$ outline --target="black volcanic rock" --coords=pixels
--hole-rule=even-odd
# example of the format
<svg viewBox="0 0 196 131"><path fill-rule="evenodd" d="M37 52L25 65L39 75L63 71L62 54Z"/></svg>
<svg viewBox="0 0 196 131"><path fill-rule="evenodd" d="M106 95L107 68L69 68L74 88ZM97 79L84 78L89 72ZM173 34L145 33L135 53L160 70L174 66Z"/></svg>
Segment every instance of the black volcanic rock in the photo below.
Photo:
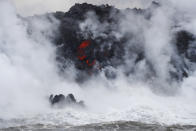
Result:
<svg viewBox="0 0 196 131"><path fill-rule="evenodd" d="M144 41L139 41L132 43L132 46L128 48L126 45L129 40L137 38L141 34L134 35L130 33L119 35L120 31L120 20L126 18L125 13L132 13L137 16L138 14L146 20L150 20L153 14L151 13L162 5L157 2L153 2L149 8L145 9L131 9L119 10L112 6L106 5L97 6L90 4L85 3L81 4L76 4L67 12L61 12L51 13L60 23L59 28L54 40L55 46L57 46L57 59L61 73L68 65L66 65L68 61L74 64L76 68L79 72L76 79L78 82L82 82L89 76L97 73L104 68L111 67L115 68L121 65L125 65L125 53L130 53L128 57L130 57L135 62L135 66L140 62L144 60L146 61L147 66L151 72L146 75L147 79L151 75L156 77L156 73L154 65L146 58L144 49L143 45ZM195 39L194 35L189 32L184 30L176 31L173 43L179 55L180 56L174 56L170 62L175 69L169 72L172 79L182 80L183 77L188 77L188 72L189 68L185 60L186 58L191 62L196 62L196 48ZM106 69L105 74L107 78L112 79L116 78L115 72ZM125 74L128 76L136 71L133 65L133 69L126 70ZM81 28L81 23L89 22L89 18L91 18L90 24ZM97 26L94 30L90 29L93 25ZM135 22L131 24L134 26Z"/></svg>
<svg viewBox="0 0 196 131"><path fill-rule="evenodd" d="M57 103L59 103L65 100L65 96L61 94L57 95L54 95L56 96L50 95L49 99L51 104L53 105Z"/></svg>
<svg viewBox="0 0 196 131"><path fill-rule="evenodd" d="M59 47L58 52L58 59L62 64L64 60L70 59L74 63L76 68L82 71L86 70L91 72L94 67L95 61L98 66L98 69L104 68L106 66L111 66L115 67L124 63L124 58L123 58L125 51L125 44L130 37L131 36L123 36L116 40L116 36L111 33L120 30L118 24L120 19L124 18L122 11L111 6L105 5L100 6L96 6L89 4L85 3L83 4L76 4L75 6L71 7L69 11L65 13L59 12L54 13L54 15L61 23L60 28L59 26L60 34L56 39L56 43ZM175 40L177 49L179 54L185 54L187 58L194 62L196 61L196 56L194 50L189 50L191 43L195 40L192 34L186 31L177 31ZM105 35L105 37L98 36L94 38L91 31L87 32L87 38L82 30L81 32L80 23L85 21L88 17L87 12L93 12L96 16L100 24L109 23L105 30L103 32ZM152 8L159 8L160 4L156 2L153 2L151 7L145 10L139 9L127 9L124 11L132 12L138 15L143 15L146 19L150 19L151 16L150 11L152 11ZM175 72L171 72L171 76L188 76L186 69L184 69L186 65L182 65ZM81 60L77 58L80 53L79 51L80 44L87 40L90 44L86 48L82 49L83 54L85 58ZM135 61L136 63L144 59L145 59L144 52L133 49L130 49L138 55ZM176 62L172 62L176 68L178 66ZM90 67L87 61L92 64ZM110 43L110 48L106 43ZM152 69L153 69L153 66L149 65Z"/></svg>
<svg viewBox="0 0 196 131"><path fill-rule="evenodd" d="M193 35L193 34L190 33L184 30L177 32L176 37L176 42L178 50L180 54L186 53L188 49L191 42L195 41L195 39Z"/></svg>
<svg viewBox="0 0 196 131"><path fill-rule="evenodd" d="M194 35L187 31L183 30L178 32L177 31L176 38L176 43L178 50L179 54L184 54L186 57L187 58L192 62L196 62L196 42L195 44L196 37L195 39Z"/></svg>
<svg viewBox="0 0 196 131"><path fill-rule="evenodd" d="M69 94L65 97L63 94L55 95L52 94L51 96L50 94L49 101L53 107L54 106L56 105L60 107L69 106L78 106L83 107L85 106L83 101L79 101L78 103L73 94Z"/></svg>
<svg viewBox="0 0 196 131"><path fill-rule="evenodd" d="M86 3L82 4L77 4L71 8L68 12L64 13L60 12L56 12L54 15L61 23L60 28L59 26L60 34L56 39L56 43L59 47L58 54L58 60L61 61L69 59L73 61L74 61L76 68L82 70L88 69L92 69L92 64L99 63L99 67L103 67L107 65L111 64L111 60L113 57L121 59L123 54L123 38L119 39L116 39L116 37L109 33L117 31L118 29L118 24L117 23L120 16L119 10L118 10L111 6L105 5L100 6L96 6L89 4ZM94 12L97 17L99 22L102 23L106 22L110 24L106 28L108 29L102 32L106 35L108 36L104 37L99 37L99 36L95 38L92 37L91 32L87 33L87 39L85 34L81 31L79 23L80 23L89 17L87 15L88 12ZM80 44L85 41L89 41L90 45L84 49L82 49L83 55L85 55L85 60L82 60L78 59L79 52L78 52ZM110 43L112 47L108 47L110 46L103 43ZM121 63L117 63L115 64L119 64Z"/></svg>

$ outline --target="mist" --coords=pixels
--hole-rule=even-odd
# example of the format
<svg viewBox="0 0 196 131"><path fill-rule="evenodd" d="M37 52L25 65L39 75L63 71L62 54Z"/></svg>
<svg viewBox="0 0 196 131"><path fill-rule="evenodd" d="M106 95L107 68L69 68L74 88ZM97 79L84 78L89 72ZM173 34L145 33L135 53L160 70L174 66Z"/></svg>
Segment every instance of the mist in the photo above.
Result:
<svg viewBox="0 0 196 131"><path fill-rule="evenodd" d="M91 77L84 83L78 83L74 80L79 72L72 64L65 70L63 78L59 73L56 57L57 47L54 46L53 37L58 33L59 21L51 15L49 17L22 17L19 15L30 15L59 10L68 10L76 1L71 1L66 2L59 0L58 2L50 1L19 1L15 0L15 3L7 0L0 0L0 6L0 84L0 119L9 121L11 124L6 125L2 122L1 127L5 127L11 125L21 125L20 119L27 119L26 124L41 123L54 124L73 123L77 125L101 122L124 120L141 121L148 123L175 124L195 124L195 115L196 111L195 96L196 91L195 84L196 74L195 69L196 67L194 63L188 64L192 70L189 72L189 76L182 81L176 81L171 78L170 71L178 72L175 67L170 63L172 59L177 59L178 54L173 44L174 35L176 30L186 30L196 35L196 10L194 6L196 4L194 0L188 2L184 0L173 0L161 1L161 8L152 8L152 18L148 20L141 16L123 11L122 14L126 18L120 20L119 29L109 34L119 40L124 34L128 33L131 37L125 45L124 64L118 67L114 67L110 66L101 70L99 74ZM88 108L84 110L68 108L64 109L53 109L48 101L49 94L61 94L73 93L79 99L84 100ZM80 27L84 34L88 39L88 31L93 32L93 38L100 37L106 37L105 31L110 23L100 23L94 12L89 12L86 19L80 23ZM87 1L94 4L109 4L114 5L119 8L136 7L144 7L148 2L144 0L140 1L130 1L122 2L118 1ZM134 62L138 55L133 51L143 51L145 59L136 64ZM105 71L110 71L116 74L116 79L108 79L105 75ZM125 72L135 72L130 75L125 75ZM104 43L104 46L110 46L110 43ZM149 64L153 65L153 72ZM173 26L179 26L175 30ZM19 121L11 121L18 118ZM32 10L35 6L37 10ZM85 1L77 1L81 3Z"/></svg>

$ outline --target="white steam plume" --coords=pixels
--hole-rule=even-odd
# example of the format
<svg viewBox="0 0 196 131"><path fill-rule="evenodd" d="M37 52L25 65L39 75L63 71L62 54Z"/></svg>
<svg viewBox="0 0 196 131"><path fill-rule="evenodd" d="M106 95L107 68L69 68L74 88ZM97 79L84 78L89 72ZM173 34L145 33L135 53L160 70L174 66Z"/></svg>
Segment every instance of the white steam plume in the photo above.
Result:
<svg viewBox="0 0 196 131"><path fill-rule="evenodd" d="M58 27L58 23L51 24L46 20L37 20L35 19L31 21L34 25L32 29L33 33L30 37L27 31L27 22L19 18L14 7L12 3L6 0L0 0L0 16L2 20L0 22L0 72L0 118L12 116L23 113L28 112L36 112L43 109L47 106L47 102L44 102L47 95L49 95L50 90L55 84L58 80L55 63L55 49L50 42L50 40L43 37L49 37L50 33L46 34L35 32L36 26L39 31L44 30L48 32L53 29ZM56 26L50 26L54 24Z"/></svg>

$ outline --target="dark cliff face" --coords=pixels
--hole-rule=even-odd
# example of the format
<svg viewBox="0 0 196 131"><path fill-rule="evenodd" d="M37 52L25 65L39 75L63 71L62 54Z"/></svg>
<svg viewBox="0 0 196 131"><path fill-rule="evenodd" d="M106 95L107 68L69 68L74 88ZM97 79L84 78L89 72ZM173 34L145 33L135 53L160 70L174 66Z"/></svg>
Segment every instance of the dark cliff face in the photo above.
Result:
<svg viewBox="0 0 196 131"><path fill-rule="evenodd" d="M196 52L195 40L196 40L194 35L189 32L188 32L184 30L183 31L177 32L176 37L176 45L178 49L179 54L184 55L192 62L196 62L196 54L195 50Z"/></svg>
<svg viewBox="0 0 196 131"><path fill-rule="evenodd" d="M139 45L141 45L142 41L133 44L133 46L128 49L126 45L129 40L130 43L130 39L134 39L134 35L127 33L120 34L120 20L125 18L125 11L142 17L146 20L150 20L152 15L153 10L156 11L156 8L160 7L159 3L154 2L152 6L146 9L132 9L120 10L108 5L97 6L85 3L83 4L77 4L70 8L69 12L60 12L52 13L56 19L60 20L59 33L55 38L54 42L57 47L57 60L59 63L61 71L65 70L67 61L71 61L79 71L83 72L87 72L87 74L97 73L98 72L106 67L111 66L115 68L125 63L125 56L127 49L131 56L137 56L134 59L135 64L143 60L146 60L147 65L151 71L150 75L156 75L153 64L145 58L145 53L143 47ZM184 59L187 59L191 62L196 62L196 53L195 51L196 47L194 43L195 39L194 35L187 31L186 30L176 31L173 39L174 47L176 47L178 59L174 58L169 62L175 67L175 70L169 72L172 79L178 80L182 80L183 77L187 77L189 69ZM109 71L106 71L106 77L111 78L115 78L115 74ZM124 74L129 75L135 72L133 68L128 71ZM88 25L88 20L89 18L93 19L90 24L91 25L85 26L85 21ZM96 28L94 29L96 32L88 28L93 28L93 22L95 22ZM98 32L100 34L95 34Z"/></svg>
<svg viewBox="0 0 196 131"><path fill-rule="evenodd" d="M61 62L64 59L69 59L74 61L76 68L81 70L90 69L97 63L99 63L99 66L102 67L111 64L110 60L114 57L119 58L123 55L123 48L122 44L124 43L124 38L118 39L110 32L115 32L118 28L118 20L120 16L120 12L113 7L105 5L101 6L96 6L84 3L85 4L77 4L71 8L68 12L64 13L60 12L57 12L53 15L60 20L61 24L59 28L60 32L60 37L59 35L55 43L60 46L58 53L58 58ZM102 33L106 36L103 37L99 36L94 37L91 31L88 30L88 27L86 27L85 31L81 31L80 23L84 21L88 18L88 12L93 13L90 15L96 15L98 22L103 23L107 23L109 24L106 28ZM110 44L104 44L108 42ZM82 45L87 44L82 47ZM118 64L120 63L115 63Z"/></svg>
<svg viewBox="0 0 196 131"><path fill-rule="evenodd" d="M54 13L54 15L61 23L60 28L59 26L60 34L56 39L56 43L59 47L58 54L58 60L62 62L63 61L69 59L74 62L77 69L82 70L88 70L93 68L95 64L100 68L104 68L106 66L112 66L116 67L124 63L123 57L125 54L124 48L127 48L123 45L129 40L129 34L122 36L116 37L117 33L120 30L119 23L120 20L126 18L122 12L132 12L139 15L143 14L145 18L150 16L149 12L139 9L127 9L122 11L111 6L107 5L97 6L85 3L83 4L77 4L71 7L69 11L65 13L59 12ZM84 22L89 17L96 16L97 22L99 22L100 28L105 28L96 36L94 36L93 32L86 27L81 31L80 23ZM80 45L86 41L88 41L89 45L80 50ZM136 62L143 58L143 54L140 50ZM77 58L82 56L86 58Z"/></svg>

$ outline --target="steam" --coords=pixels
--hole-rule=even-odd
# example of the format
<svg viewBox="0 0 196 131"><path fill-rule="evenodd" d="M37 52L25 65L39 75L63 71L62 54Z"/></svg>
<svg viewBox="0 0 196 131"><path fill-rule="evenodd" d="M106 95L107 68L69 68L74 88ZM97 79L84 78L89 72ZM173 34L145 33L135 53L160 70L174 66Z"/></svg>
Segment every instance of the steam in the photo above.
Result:
<svg viewBox="0 0 196 131"><path fill-rule="evenodd" d="M177 21L178 30L186 29L196 35L196 18L193 12L195 13L194 0L188 2L180 0L163 1L161 8L152 8L151 17L149 20L140 15L125 11L121 14L126 17L121 20L119 24L110 35L118 40L128 33L130 38L125 46L125 64L115 68L111 66L103 69L98 76L93 76L83 84L79 84L75 82L75 77L78 72L71 66L65 70L65 77L62 78L58 73L57 64L55 60L56 56L56 47L53 46L53 38L58 32L59 21L52 16L34 17L23 18L17 15L14 5L10 1L4 0L0 0L0 7L0 79L0 118L3 119L27 117L31 117L37 114L42 114L49 113L52 118L45 120L58 125L55 121L70 122L78 124L83 124L95 122L122 120L132 120L148 122L157 122L169 124L183 123L196 124L193 117L196 112L195 97L195 87L196 71L190 72L190 76L181 83L171 80L170 71L176 71L171 62L174 56L178 55L173 45L173 39L175 31L174 26ZM73 109L69 110L52 110L48 102L48 95L59 93L65 94L72 93L78 98L84 100L88 108L86 111L80 111ZM88 39L87 31L93 33L94 38L108 36L104 33L110 23L100 23L94 12L88 12L86 20L80 23L80 27ZM151 89L159 91L163 89L166 93L175 91L175 95L167 96L161 96L151 91ZM108 70L117 74L116 79L108 80L104 74ZM137 63L134 62L138 56L137 52L144 52L144 59ZM191 63L192 68L195 68L195 64ZM130 72L130 75L124 75Z"/></svg>
<svg viewBox="0 0 196 131"><path fill-rule="evenodd" d="M171 13L173 10L168 7L163 6L155 9L154 7L149 8L151 12L151 18L147 19L142 15L137 14L133 12L125 11L122 13L123 17L117 18L120 21L118 26L112 24L105 21L105 22L100 23L94 12L88 12L86 17L88 18L80 24L81 32L87 40L90 34L93 39L100 38L106 39L104 38L112 39L112 41L116 40L120 40L123 36L128 35L128 41L125 46L123 44L126 54L124 57L125 61L125 65L122 66L124 67L120 67L116 70L120 70L126 73L131 72L135 72L130 74L130 79L141 80L141 82L146 81L152 84L155 84L156 87L160 87L160 89L166 88L167 92L172 92L171 87L176 86L173 82L171 77L170 72L175 70L175 67L171 64L172 56L177 53L174 49L174 43L172 41L174 35L172 31L173 22L172 20L173 14ZM143 53L144 59L137 63L135 63L136 59L140 57L141 53ZM102 43L103 46L111 46L110 40L105 43ZM108 29L112 30L110 34L105 33ZM168 10L172 11L170 13L164 13ZM111 11L111 15L116 13L112 12ZM120 77L120 74L116 75Z"/></svg>
<svg viewBox="0 0 196 131"><path fill-rule="evenodd" d="M182 59L175 56L179 56L178 52L175 50L174 39L176 30L186 30L192 32L194 35L195 27L195 16L193 16L194 9L190 4L186 4L185 8L181 7L185 1L179 4L178 1L163 1L160 8L151 8L151 18L147 19L139 15L132 12L124 12L125 19L121 19L119 27L116 32L112 35L116 38L121 38L124 34L129 34L129 40L125 46L126 50L125 61L125 65L115 68L110 67L107 69L111 70L117 74L117 79L109 81L104 75L104 71L98 76L92 79L93 80L84 85L84 87L92 87L88 91L86 102L93 106L94 110L100 111L100 104L106 113L106 109L112 110L112 109L120 111L126 108L131 112L128 113L132 118L135 114L136 110L143 110L143 108L150 108L157 113L152 115L159 119L160 115L156 116L160 110L164 115L165 119L160 120L164 123L170 121L176 121L178 124L184 114L187 118L194 119L189 113L194 111L196 107L194 103L195 96L191 93L195 92L194 83L195 71L190 73L190 77L185 79L182 83L172 79L170 72L174 72L179 73L172 63L171 61L175 58L175 61L181 61ZM86 37L86 32L91 32L93 37L107 37L104 33L107 28L110 24L103 22L101 26L99 20L93 12L87 13L87 19L80 24L81 29ZM144 59L136 64L134 62L138 56L137 52L141 52L144 51L145 60ZM169 94L172 96L160 96L156 93L152 93L151 89L162 94ZM195 69L195 63L190 63L186 60L188 66ZM128 77L122 72L134 72ZM101 98L96 100L96 105L93 104L95 101L90 98ZM124 118L122 113L119 119L129 119L128 117ZM140 119L140 115L136 114L136 120ZM94 86L94 81L96 81L96 88L93 88ZM152 116L147 113L142 114L152 117ZM113 116L111 120L116 120ZM169 113L170 115L166 115L165 113ZM150 122L149 118L146 122ZM175 114L174 117L170 114ZM104 95L106 97L99 97ZM176 117L180 118L178 121ZM177 26L179 28L173 28ZM195 45L194 41L193 45ZM155 119L157 118L150 118Z"/></svg>
<svg viewBox="0 0 196 131"><path fill-rule="evenodd" d="M6 0L0 0L0 16L2 19L0 23L0 58L1 56L0 64L1 68L0 81L0 107L1 117L6 116L11 116L15 113L23 111L24 112L34 111L36 109L40 109L44 108L44 100L42 97L46 95L51 87L55 82L58 77L56 74L56 68L54 62L55 54L55 50L49 40L43 39L45 34L40 34L38 33L32 35L35 39L28 35L27 30L27 23L18 17L12 3ZM54 25L53 27L47 24L43 24L39 21L36 21L41 25L41 29L54 28Z"/></svg>

